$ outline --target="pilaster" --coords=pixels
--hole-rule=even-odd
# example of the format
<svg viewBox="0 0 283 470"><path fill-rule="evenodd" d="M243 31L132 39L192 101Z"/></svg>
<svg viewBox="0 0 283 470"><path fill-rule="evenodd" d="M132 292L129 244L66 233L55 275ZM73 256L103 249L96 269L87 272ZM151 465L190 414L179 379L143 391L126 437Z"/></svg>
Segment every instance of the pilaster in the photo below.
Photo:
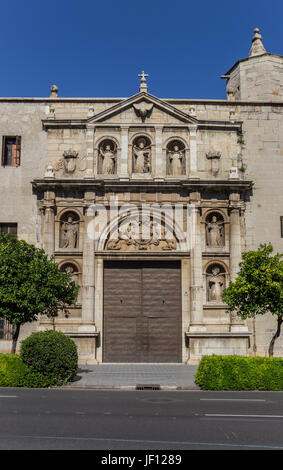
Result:
<svg viewBox="0 0 283 470"><path fill-rule="evenodd" d="M89 125L87 126L86 135L86 145L87 149L86 166L85 174L84 178L93 178L94 176L94 137L95 129L94 125Z"/></svg>
<svg viewBox="0 0 283 470"><path fill-rule="evenodd" d="M191 318L189 331L192 332L205 331L206 329L203 323L203 287L202 264L201 232L200 227L200 193L191 193L190 197L191 211L191 224L192 228L191 237L191 306Z"/></svg>
<svg viewBox="0 0 283 470"><path fill-rule="evenodd" d="M229 206L230 204L230 278L231 282L234 282L237 276L239 269L239 264L241 261L241 237L240 214L241 209L240 196L238 193L232 193L230 196ZM233 312L230 319L231 321L230 331L236 332L237 331L249 331L244 321Z"/></svg>
<svg viewBox="0 0 283 470"><path fill-rule="evenodd" d="M92 226L95 214L92 207L90 206L85 209L85 223L83 250L83 264L82 287L82 325L79 329L80 331L84 331L88 333L95 331L94 320L94 316L95 278L95 262L94 239L94 227Z"/></svg>
<svg viewBox="0 0 283 470"><path fill-rule="evenodd" d="M166 170L166 169L163 164L162 145L163 125L156 125L155 128L155 145L156 143L155 152L155 164L154 179L157 181L163 181L165 176Z"/></svg>
<svg viewBox="0 0 283 470"><path fill-rule="evenodd" d="M197 136L197 128L194 124L189 126L190 146L190 164L189 168L190 178L196 178L197 176L197 140L196 142Z"/></svg>
<svg viewBox="0 0 283 470"><path fill-rule="evenodd" d="M125 180L129 180L128 157L129 140L128 136L129 126L121 126L121 154L120 175L120 179Z"/></svg>
<svg viewBox="0 0 283 470"><path fill-rule="evenodd" d="M44 195L44 222L43 243L43 247L48 256L53 256L55 248L55 196L54 192L50 191L46 191Z"/></svg>

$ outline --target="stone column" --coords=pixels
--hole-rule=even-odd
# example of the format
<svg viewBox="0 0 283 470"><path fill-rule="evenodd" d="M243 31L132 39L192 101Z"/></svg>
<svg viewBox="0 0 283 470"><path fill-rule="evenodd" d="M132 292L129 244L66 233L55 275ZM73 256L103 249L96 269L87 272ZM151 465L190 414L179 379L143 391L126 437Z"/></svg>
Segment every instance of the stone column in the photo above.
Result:
<svg viewBox="0 0 283 470"><path fill-rule="evenodd" d="M86 167L85 171L84 178L93 178L94 176L94 134L95 130L94 125L89 125L87 126L86 135L86 144L87 150L86 163Z"/></svg>
<svg viewBox="0 0 283 470"><path fill-rule="evenodd" d="M166 159L163 161L162 148L162 143L163 125L156 125L155 128L155 141L156 145L155 158L155 166L153 170L155 175L154 179L157 181L163 181L166 170L164 167L164 162L166 163Z"/></svg>
<svg viewBox="0 0 283 470"><path fill-rule="evenodd" d="M44 212L43 237L43 248L48 256L54 256L55 246L55 196L54 192L46 191L44 195L44 204L43 208ZM37 328L39 330L43 330L52 328L55 328L55 318L49 318L46 316L41 316Z"/></svg>
<svg viewBox="0 0 283 470"><path fill-rule="evenodd" d="M94 219L94 212L92 208L88 207L85 214L84 236L83 249L83 263L82 286L82 321L83 325L79 328L79 332L85 332L90 333L95 331L94 318L94 302L95 280L95 263L94 240L94 232L91 228L91 224Z"/></svg>
<svg viewBox="0 0 283 470"><path fill-rule="evenodd" d="M54 192L47 191L44 196L44 221L43 244L43 248L48 255L50 256L54 255L55 247L55 200L55 196Z"/></svg>
<svg viewBox="0 0 283 470"><path fill-rule="evenodd" d="M190 178L196 178L197 176L197 145L196 141L197 133L197 129L196 125L191 125L189 126L190 144L190 166L189 168Z"/></svg>
<svg viewBox="0 0 283 470"><path fill-rule="evenodd" d="M191 309L190 332L194 332L205 331L206 329L203 323L203 286L202 263L201 231L200 228L200 193L191 193L190 203L191 205L191 221L190 219L191 227L191 261L190 259L191 267Z"/></svg>
<svg viewBox="0 0 283 470"><path fill-rule="evenodd" d="M128 150L129 146L128 141L128 131L129 127L127 126L121 126L121 154L120 175L120 179L123 180L129 180L128 157Z"/></svg>
<svg viewBox="0 0 283 470"><path fill-rule="evenodd" d="M241 207L240 204L240 196L237 192L230 195L230 279L232 282L236 279L239 269L239 264L241 261L241 237L240 214ZM232 313L230 318L231 322L230 330L234 332L241 331L248 331L248 329L245 325L244 320L242 320L234 313Z"/></svg>

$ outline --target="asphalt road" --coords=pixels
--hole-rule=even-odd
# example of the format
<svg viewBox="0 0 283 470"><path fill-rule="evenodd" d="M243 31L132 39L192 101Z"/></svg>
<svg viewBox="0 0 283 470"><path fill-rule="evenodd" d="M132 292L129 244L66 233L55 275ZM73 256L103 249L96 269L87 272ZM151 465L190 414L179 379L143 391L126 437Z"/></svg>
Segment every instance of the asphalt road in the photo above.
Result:
<svg viewBox="0 0 283 470"><path fill-rule="evenodd" d="M140 449L153 450L211 449L248 449L283 449L283 392L212 392L190 391L122 391L43 389L39 390L25 389L0 388L0 450L51 450L55 449L78 450L102 449L107 450L136 450Z"/></svg>

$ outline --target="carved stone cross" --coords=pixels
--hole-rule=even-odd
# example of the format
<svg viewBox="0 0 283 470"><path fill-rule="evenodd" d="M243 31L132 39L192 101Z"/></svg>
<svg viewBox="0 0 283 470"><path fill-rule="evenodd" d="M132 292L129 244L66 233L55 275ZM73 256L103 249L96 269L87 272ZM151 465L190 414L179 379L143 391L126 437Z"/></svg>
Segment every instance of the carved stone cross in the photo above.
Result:
<svg viewBox="0 0 283 470"><path fill-rule="evenodd" d="M140 90L140 92L147 92L148 88L147 86L146 77L150 76L147 73L146 75L144 71L142 71L142 73L137 76L141 77Z"/></svg>

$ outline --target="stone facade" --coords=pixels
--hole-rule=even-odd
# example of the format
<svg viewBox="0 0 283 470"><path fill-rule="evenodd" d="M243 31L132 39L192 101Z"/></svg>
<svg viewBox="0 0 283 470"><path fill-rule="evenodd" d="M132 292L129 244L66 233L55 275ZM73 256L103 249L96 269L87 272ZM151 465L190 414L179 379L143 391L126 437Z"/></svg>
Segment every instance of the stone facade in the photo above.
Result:
<svg viewBox="0 0 283 470"><path fill-rule="evenodd" d="M0 206L0 223L18 223L18 237L44 248L81 287L76 308L71 309L69 319L59 315L52 324L47 318L23 328L22 337L38 329L54 328L69 334L77 342L81 362L102 362L104 357L104 296L103 273L105 260L148 260L157 263L175 260L181 264L181 307L180 362L197 362L203 354L267 354L268 341L275 327L275 320L267 316L255 322L243 322L228 315L220 293L228 282L235 279L242 251L257 248L260 243L271 241L276 251L283 251L283 239L280 232L280 219L283 215L282 178L283 174L282 63L283 57L267 53L256 30L249 57L237 62L224 77L227 82L227 100L160 99L148 93L145 73L141 74L140 92L127 99L59 99L57 86L53 86L51 96L45 99L0 98L0 129L3 136L21 135L21 163L19 167L0 166L2 196L6 203ZM162 212L156 223L152 205L169 208L166 214ZM276 342L275 355L282 355L283 339ZM9 341L0 341L1 351L7 350ZM101 230L96 237L97 225Z"/></svg>

